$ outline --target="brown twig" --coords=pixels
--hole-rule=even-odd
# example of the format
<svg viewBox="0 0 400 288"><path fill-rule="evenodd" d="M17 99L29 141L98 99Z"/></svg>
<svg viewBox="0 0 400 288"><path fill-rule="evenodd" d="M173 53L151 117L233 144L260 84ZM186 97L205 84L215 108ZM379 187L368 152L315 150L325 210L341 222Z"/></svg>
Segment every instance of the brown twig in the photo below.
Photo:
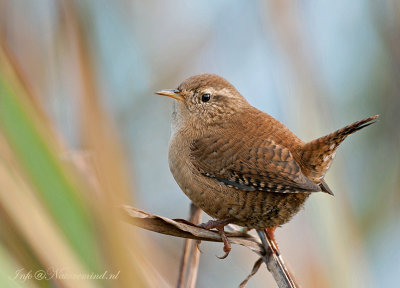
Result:
<svg viewBox="0 0 400 288"><path fill-rule="evenodd" d="M191 239L185 239L184 251L182 255L179 274L178 279L177 288L194 288L195 286L197 275L200 253L196 243ZM190 210L190 214L189 221L196 225L201 223L201 216L202 210L193 203L191 203Z"/></svg>
<svg viewBox="0 0 400 288"><path fill-rule="evenodd" d="M152 214L125 204L123 211L124 220L129 223L147 230L172 236L197 240L217 242L222 242L222 241L217 231L213 231L198 227L192 223L182 219L172 219ZM243 288L247 281L257 272L263 260L265 262L268 269L273 276L279 288L294 288L298 287L293 277L286 266L281 256L273 247L267 235L262 231L257 231L261 239L262 243L254 237L242 231L236 231L232 232L225 232L231 244L238 244L247 247L260 256L249 275L239 286ZM187 274L179 277L180 280L182 276L185 279L178 283L178 287L193 287L196 279L197 264L194 264L195 260L191 260L191 267L184 263L190 263L186 256L183 256L184 261L181 265L181 274L187 272L182 272L182 268L192 274L189 278ZM188 283L192 286L179 286L179 283Z"/></svg>
<svg viewBox="0 0 400 288"><path fill-rule="evenodd" d="M152 214L130 206L124 205L124 214L125 218L124 220L134 225L150 231L177 237L206 241L217 242L222 242L222 241L217 231L213 231L198 227L184 219L174 219ZM255 237L243 232L235 231L237 232L225 232L232 244L238 244L246 247L252 250L259 255L264 254L264 249L260 243Z"/></svg>

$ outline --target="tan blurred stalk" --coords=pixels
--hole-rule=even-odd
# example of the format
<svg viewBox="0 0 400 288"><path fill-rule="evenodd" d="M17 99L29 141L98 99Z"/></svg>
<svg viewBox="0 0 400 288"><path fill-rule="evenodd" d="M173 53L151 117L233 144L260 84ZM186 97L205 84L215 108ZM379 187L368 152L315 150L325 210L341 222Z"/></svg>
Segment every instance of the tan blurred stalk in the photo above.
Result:
<svg viewBox="0 0 400 288"><path fill-rule="evenodd" d="M100 231L101 241L106 248L108 262L114 271L121 271L120 277L116 287L144 287L148 286L140 266L140 252L136 248L135 239L131 237L123 227L116 209L120 205L126 203L132 203L130 182L126 172L123 151L118 142L117 136L113 131L106 112L101 107L91 58L88 51L87 38L81 16L72 2L64 1L63 6L65 14L64 36L76 43L76 49L73 54L78 60L77 72L80 76L82 87L81 95L82 103L80 112L82 128L81 132L84 148L93 154L92 170L96 172L99 183L98 199L96 198L95 212L102 225Z"/></svg>

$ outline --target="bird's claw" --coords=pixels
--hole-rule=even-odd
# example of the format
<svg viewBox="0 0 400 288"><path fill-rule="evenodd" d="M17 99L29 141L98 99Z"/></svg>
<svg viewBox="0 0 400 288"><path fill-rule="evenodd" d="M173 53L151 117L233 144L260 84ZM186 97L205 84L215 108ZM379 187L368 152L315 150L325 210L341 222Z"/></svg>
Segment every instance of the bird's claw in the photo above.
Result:
<svg viewBox="0 0 400 288"><path fill-rule="evenodd" d="M220 259L225 259L229 254L231 250L231 246L226 235L224 231L224 226L228 224L233 220L231 219L227 219L223 220L219 220L215 221L216 220L211 220L205 223L200 224L197 226L208 230L215 228L216 228L220 235L222 242L223 240L224 245L223 249L225 253L222 257L216 256Z"/></svg>
<svg viewBox="0 0 400 288"><path fill-rule="evenodd" d="M229 254L229 252L224 252L226 253L222 256L218 256L216 255L217 258L222 260L226 258Z"/></svg>
<svg viewBox="0 0 400 288"><path fill-rule="evenodd" d="M224 246L223 249L225 253L223 256L217 256L217 258L221 259L225 259L229 254L231 250L231 246L227 239L225 240L228 242L225 242L223 238L222 240L224 241ZM220 237L222 238L222 236Z"/></svg>
<svg viewBox="0 0 400 288"><path fill-rule="evenodd" d="M225 259L229 254L231 250L231 246L226 235L224 231L224 226L218 226L220 227L216 227L216 228L218 231L224 244L223 251L224 249L225 255L221 257L216 256L220 259Z"/></svg>

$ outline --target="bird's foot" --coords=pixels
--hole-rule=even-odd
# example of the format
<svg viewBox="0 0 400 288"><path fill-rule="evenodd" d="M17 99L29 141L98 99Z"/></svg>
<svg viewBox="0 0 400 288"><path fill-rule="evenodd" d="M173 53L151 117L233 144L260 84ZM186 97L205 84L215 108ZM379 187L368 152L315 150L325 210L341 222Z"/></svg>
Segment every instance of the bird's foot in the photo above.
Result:
<svg viewBox="0 0 400 288"><path fill-rule="evenodd" d="M224 249L225 254L222 256L221 257L217 256L219 259L225 259L229 254L231 250L231 246L226 235L224 231L224 226L220 227L216 227L224 244L223 251Z"/></svg>
<svg viewBox="0 0 400 288"><path fill-rule="evenodd" d="M218 227L223 227L231 223L233 219L229 218L230 219L216 220L209 220L208 222L200 224L197 226L208 230L215 228L218 230Z"/></svg>
<svg viewBox="0 0 400 288"><path fill-rule="evenodd" d="M225 253L222 257L216 256L220 259L225 259L229 254L231 250L231 246L226 235L224 231L224 226L225 226L231 223L232 219L226 219L222 220L211 220L206 223L203 223L197 226L209 230L215 228L219 232L222 242L223 240L224 245L223 249Z"/></svg>

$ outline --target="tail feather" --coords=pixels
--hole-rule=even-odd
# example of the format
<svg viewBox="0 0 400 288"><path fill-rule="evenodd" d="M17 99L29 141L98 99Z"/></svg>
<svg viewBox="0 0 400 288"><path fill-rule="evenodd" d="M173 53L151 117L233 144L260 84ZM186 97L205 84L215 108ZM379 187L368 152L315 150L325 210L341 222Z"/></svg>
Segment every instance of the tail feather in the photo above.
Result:
<svg viewBox="0 0 400 288"><path fill-rule="evenodd" d="M335 155L335 152L337 148L347 136L376 122L375 120L380 116L376 115L365 119L358 121L332 133L314 140L303 145L301 151L301 156L302 162L308 171L308 177L315 182L322 182L322 180L330 166Z"/></svg>

